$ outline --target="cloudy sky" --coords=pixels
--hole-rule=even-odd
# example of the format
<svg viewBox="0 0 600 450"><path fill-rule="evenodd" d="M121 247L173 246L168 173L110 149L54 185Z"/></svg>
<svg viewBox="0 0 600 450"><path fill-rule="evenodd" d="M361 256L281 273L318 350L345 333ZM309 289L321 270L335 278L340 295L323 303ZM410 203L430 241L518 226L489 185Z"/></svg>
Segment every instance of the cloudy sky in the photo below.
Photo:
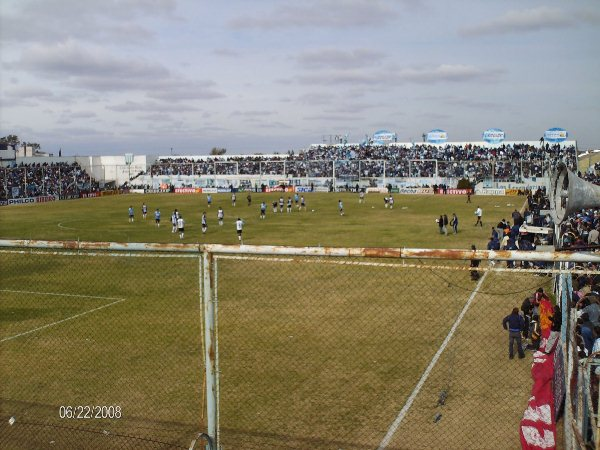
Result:
<svg viewBox="0 0 600 450"><path fill-rule="evenodd" d="M207 154L215 146L227 148L228 153L271 152L302 148L335 135L347 134L353 143L382 128L397 132L400 141L420 140L423 133L437 127L448 131L450 141L479 140L484 129L495 127L505 130L508 139L537 139L551 126L565 127L582 149L600 147L600 2L596 0L569 2L554 0L507 1L455 0L323 0L281 1L263 0L1 0L0 5L0 135L17 134L21 139L40 143L44 151L73 154L170 154Z"/></svg>

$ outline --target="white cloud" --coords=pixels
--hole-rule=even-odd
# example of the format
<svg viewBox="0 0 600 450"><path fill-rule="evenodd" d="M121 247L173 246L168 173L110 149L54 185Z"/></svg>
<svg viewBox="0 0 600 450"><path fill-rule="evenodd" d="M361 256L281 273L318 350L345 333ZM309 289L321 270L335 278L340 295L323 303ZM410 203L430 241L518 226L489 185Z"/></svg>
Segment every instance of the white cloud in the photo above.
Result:
<svg viewBox="0 0 600 450"><path fill-rule="evenodd" d="M367 65L371 67L381 62L386 57L384 53L368 49L341 50L333 48L323 49L303 52L296 58L299 64L305 68L325 68L348 69L363 67Z"/></svg>
<svg viewBox="0 0 600 450"><path fill-rule="evenodd" d="M274 29L298 27L315 27L348 28L360 26L375 26L391 22L397 19L398 13L393 7L391 2L380 0L309 0L301 2L296 2L278 7L271 11L265 11L253 17L239 17L230 22L233 27L239 29Z"/></svg>
<svg viewBox="0 0 600 450"><path fill-rule="evenodd" d="M542 6L537 8L517 10L512 10L500 16L481 24L464 27L458 32L465 36L478 36L496 34L523 33L539 31L549 29L557 29L577 26L582 21L577 18L578 14L574 14L573 11L566 11L559 8L547 6ZM587 20L584 15L582 20Z"/></svg>
<svg viewBox="0 0 600 450"><path fill-rule="evenodd" d="M354 85L372 88L383 88L395 85L399 83L430 84L445 82L461 83L482 80L492 80L502 73L500 69L486 70L471 65L451 64L443 64L436 66L424 66L397 68L390 68L383 70L372 70L368 68L360 70L335 71L305 74L296 77L301 84L330 86L337 85Z"/></svg>
<svg viewBox="0 0 600 450"><path fill-rule="evenodd" d="M41 78L49 78L67 86L101 92L112 91L144 91L150 98L172 101L220 98L223 94L214 90L215 82L208 80L190 80L174 75L164 66L155 62L150 62L140 58L128 58L117 56L103 49L93 45L83 46L69 39L68 41L49 45L37 45L25 51L14 66L27 71Z"/></svg>

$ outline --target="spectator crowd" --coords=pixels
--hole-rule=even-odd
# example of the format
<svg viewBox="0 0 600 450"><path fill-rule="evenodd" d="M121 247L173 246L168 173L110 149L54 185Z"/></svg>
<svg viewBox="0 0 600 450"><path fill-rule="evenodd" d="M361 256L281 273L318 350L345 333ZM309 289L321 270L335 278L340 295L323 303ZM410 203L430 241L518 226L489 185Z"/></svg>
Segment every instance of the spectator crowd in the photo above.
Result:
<svg viewBox="0 0 600 450"><path fill-rule="evenodd" d="M55 195L66 196L78 194L81 190L90 191L99 190L99 184L87 174L85 170L77 163L58 162L48 163L39 163L22 164L0 168L0 199L32 197L47 195Z"/></svg>
<svg viewBox="0 0 600 450"><path fill-rule="evenodd" d="M214 157L202 159L180 158L165 158L150 167L150 175L276 175L292 177L362 178L391 177L435 177L467 178L474 180L493 177L497 180L502 180L518 182L525 178L546 176L562 161L573 171L577 165L575 148L548 144L537 146L526 144L504 144L494 149L471 144L438 146L419 144L414 146L392 145L383 146L363 145L314 145L298 152L290 151L287 155L267 156L254 155L248 156Z"/></svg>

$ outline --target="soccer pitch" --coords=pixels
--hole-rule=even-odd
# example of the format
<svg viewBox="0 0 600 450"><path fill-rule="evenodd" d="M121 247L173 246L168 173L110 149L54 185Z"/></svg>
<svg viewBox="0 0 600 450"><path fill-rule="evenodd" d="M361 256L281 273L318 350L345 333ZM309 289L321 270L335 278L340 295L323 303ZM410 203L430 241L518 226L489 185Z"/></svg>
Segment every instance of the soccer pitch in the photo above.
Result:
<svg viewBox="0 0 600 450"><path fill-rule="evenodd" d="M292 261L218 258L220 402L220 426L223 448L378 448L413 394L414 398L386 446L390 448L499 448L518 447L517 424L528 397L529 362L506 359L506 339L500 324L502 317L540 285L549 288L549 279L526 274L487 273L480 283L470 281L468 272L448 263L396 263L379 260L380 265L340 264L338 260L297 259ZM10 448L67 447L187 448L197 432L204 429L203 358L198 257L139 257L133 256L36 254L0 253L2 267L0 348L2 385L0 439ZM129 242L237 243L234 219L244 218L244 244L455 248L484 247L491 226L522 206L520 197L474 198L471 205L462 197L397 196L393 211L383 207L383 195L369 193L366 204L359 204L357 194L306 194L307 211L273 214L271 204L279 194L252 194L252 206L246 206L245 194L240 194L234 209L227 194L217 194L210 209L202 195L132 195L0 209L3 238L60 239ZM123 417L62 418L68 405L119 406ZM441 236L434 218L456 212L460 220L459 235ZM185 240L170 232L169 213L177 207L186 219ZM475 228L473 211L479 204L484 210L484 228ZM203 236L199 227L202 210L209 215L209 231ZM268 206L267 219L259 220L259 203L264 199ZM218 205L225 209L225 225L215 224ZM126 212L130 204L136 209L135 223L129 225ZM161 228L155 226L152 214L157 207L162 211ZM148 204L148 219L141 219L141 202ZM337 200L344 201L345 216L338 216ZM436 405L441 391L448 393L445 405ZM482 441L481 428L495 424ZM428 378L417 391L419 381L428 370Z"/></svg>

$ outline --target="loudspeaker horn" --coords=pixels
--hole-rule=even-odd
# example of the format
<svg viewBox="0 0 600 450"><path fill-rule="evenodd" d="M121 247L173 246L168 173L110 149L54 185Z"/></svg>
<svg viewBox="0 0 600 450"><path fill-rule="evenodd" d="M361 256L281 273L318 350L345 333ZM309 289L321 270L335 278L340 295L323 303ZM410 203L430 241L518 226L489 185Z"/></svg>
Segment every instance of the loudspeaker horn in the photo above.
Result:
<svg viewBox="0 0 600 450"><path fill-rule="evenodd" d="M595 185L580 178L574 173L568 170L564 163L560 163L551 179L549 196L551 211L551 216L556 224L560 224L571 214L582 209L600 207L600 186Z"/></svg>

